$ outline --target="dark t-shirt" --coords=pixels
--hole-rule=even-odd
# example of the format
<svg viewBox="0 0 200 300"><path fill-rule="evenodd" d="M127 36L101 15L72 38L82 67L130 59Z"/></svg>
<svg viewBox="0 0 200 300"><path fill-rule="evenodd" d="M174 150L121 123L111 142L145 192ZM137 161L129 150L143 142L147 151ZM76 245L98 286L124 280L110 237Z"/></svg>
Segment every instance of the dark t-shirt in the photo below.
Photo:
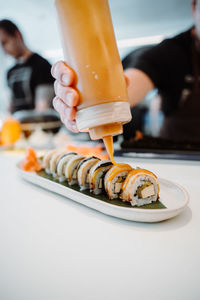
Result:
<svg viewBox="0 0 200 300"><path fill-rule="evenodd" d="M51 74L51 65L42 57L34 52L24 63L18 63L8 71L7 75L8 85L12 92L12 112L20 110L25 110L34 109L35 105L35 91L37 86L44 84L53 84L54 80Z"/></svg>
<svg viewBox="0 0 200 300"><path fill-rule="evenodd" d="M183 93L191 91L194 79L193 73L192 50L192 39L191 29L172 38L166 40L155 46L144 48L144 51L139 55L134 55L135 51L129 54L123 61L124 68L128 68L133 67L141 70L147 74L151 79L158 90L162 98L162 108L165 115L169 115L177 109L179 101L182 97Z"/></svg>

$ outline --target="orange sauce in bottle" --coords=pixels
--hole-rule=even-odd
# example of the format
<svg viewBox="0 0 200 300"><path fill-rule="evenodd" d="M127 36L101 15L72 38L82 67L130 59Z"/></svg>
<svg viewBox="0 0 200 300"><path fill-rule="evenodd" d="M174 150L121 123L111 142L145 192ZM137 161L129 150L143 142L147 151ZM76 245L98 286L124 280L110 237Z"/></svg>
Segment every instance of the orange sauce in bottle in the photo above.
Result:
<svg viewBox="0 0 200 300"><path fill-rule="evenodd" d="M62 37L64 55L68 66L73 69L76 79L72 86L78 90L80 102L77 107L76 122L80 132L89 131L91 139L98 139L110 135L111 136L122 133L122 124L129 122L131 119L130 106L128 100L128 96L126 84L121 61L117 46L111 17L108 0L55 0Z"/></svg>
<svg viewBox="0 0 200 300"><path fill-rule="evenodd" d="M62 33L62 37L64 53L67 64L74 70L78 78L76 86L79 92L80 100L78 110L104 103L116 101L117 102L121 101L124 102L128 101L128 97L125 79L123 75L123 69L117 47L109 6L108 0L56 0L55 2L59 19L60 27Z"/></svg>

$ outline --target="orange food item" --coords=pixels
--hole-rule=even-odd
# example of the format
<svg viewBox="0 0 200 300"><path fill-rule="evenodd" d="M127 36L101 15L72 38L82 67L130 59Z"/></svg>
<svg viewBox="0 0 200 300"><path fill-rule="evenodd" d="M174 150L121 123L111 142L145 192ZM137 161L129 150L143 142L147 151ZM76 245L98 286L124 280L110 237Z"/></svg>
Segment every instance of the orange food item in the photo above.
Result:
<svg viewBox="0 0 200 300"><path fill-rule="evenodd" d="M135 136L134 141L139 141L137 140L143 139L143 133L141 131L137 130L136 129L136 133Z"/></svg>
<svg viewBox="0 0 200 300"><path fill-rule="evenodd" d="M150 176L154 177L155 180L157 180L157 176L153 173L152 172L145 169L135 169L131 171L128 175L126 179L123 184L122 189L123 190L125 190L129 181L129 180L132 176L136 176L136 177L140 175L142 173L149 175L152 175Z"/></svg>
<svg viewBox="0 0 200 300"><path fill-rule="evenodd" d="M33 148L29 147L26 151L26 156L24 160L23 160L21 164L21 168L25 171L30 172L39 171L43 168L42 167L38 160L35 150Z"/></svg>
<svg viewBox="0 0 200 300"><path fill-rule="evenodd" d="M118 163L117 165L114 169L113 167L112 173L111 171L109 178L108 176L108 181L112 181L114 178L119 172L120 170L120 172L124 172L128 171L128 172L132 170L132 167L130 165L126 164L119 164L119 165L118 167Z"/></svg>
<svg viewBox="0 0 200 300"><path fill-rule="evenodd" d="M102 153L103 151L103 150L101 146L102 145L98 145L94 147L86 146L78 146L69 144L69 145L66 146L66 150L70 152L75 152L79 154L79 155L83 155L88 157L93 156L95 156L103 160L107 160L108 158L108 156L107 155Z"/></svg>
<svg viewBox="0 0 200 300"><path fill-rule="evenodd" d="M4 121L1 132L1 144L4 145L11 145L15 143L20 137L21 133L21 130L20 123L16 120L12 118L8 118L8 119Z"/></svg>

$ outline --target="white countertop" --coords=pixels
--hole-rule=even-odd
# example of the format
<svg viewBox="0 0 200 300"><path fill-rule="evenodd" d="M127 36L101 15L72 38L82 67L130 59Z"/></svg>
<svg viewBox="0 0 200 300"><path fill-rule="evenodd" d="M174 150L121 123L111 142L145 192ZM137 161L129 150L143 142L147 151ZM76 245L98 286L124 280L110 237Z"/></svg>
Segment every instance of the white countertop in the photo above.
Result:
<svg viewBox="0 0 200 300"><path fill-rule="evenodd" d="M16 155L0 153L1 178L0 183L0 296L0 300L123 300L144 300L148 299L161 300L200 300L199 272L200 268L200 162L148 160L136 159L135 165L149 169L161 177L181 184L190 193L190 200L189 205L182 214L170 220L153 224L139 223L126 221L107 216L60 196L42 189L24 181L18 177L15 166L21 157Z"/></svg>

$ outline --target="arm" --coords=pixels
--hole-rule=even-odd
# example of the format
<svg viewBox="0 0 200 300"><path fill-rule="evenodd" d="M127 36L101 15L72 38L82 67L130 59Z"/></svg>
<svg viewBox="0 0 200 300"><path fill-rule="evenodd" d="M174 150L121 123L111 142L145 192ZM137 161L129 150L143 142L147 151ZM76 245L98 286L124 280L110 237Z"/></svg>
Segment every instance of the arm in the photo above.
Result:
<svg viewBox="0 0 200 300"><path fill-rule="evenodd" d="M54 80L52 76L51 75L51 66L47 60L42 57L36 54L35 59L35 63L33 68L33 72L32 79L34 91L34 102L35 110L38 111L44 111L52 107L52 100L55 95L54 90L54 85L53 87Z"/></svg>
<svg viewBox="0 0 200 300"><path fill-rule="evenodd" d="M142 71L138 69L134 68L128 68L130 69L126 69L124 73L125 75L128 79L128 93L129 101L131 106L134 106L144 99L144 98L148 92L155 88L153 81L151 80L149 76Z"/></svg>
<svg viewBox="0 0 200 300"><path fill-rule="evenodd" d="M12 97L12 93L10 89L8 89L7 92L7 97L8 101L5 106L5 110L9 113L12 114L13 112L13 106Z"/></svg>
<svg viewBox="0 0 200 300"><path fill-rule="evenodd" d="M54 96L54 89L52 84L40 84L40 85L36 87L35 96L35 110L38 111L44 111L50 108L51 106L51 102Z"/></svg>

